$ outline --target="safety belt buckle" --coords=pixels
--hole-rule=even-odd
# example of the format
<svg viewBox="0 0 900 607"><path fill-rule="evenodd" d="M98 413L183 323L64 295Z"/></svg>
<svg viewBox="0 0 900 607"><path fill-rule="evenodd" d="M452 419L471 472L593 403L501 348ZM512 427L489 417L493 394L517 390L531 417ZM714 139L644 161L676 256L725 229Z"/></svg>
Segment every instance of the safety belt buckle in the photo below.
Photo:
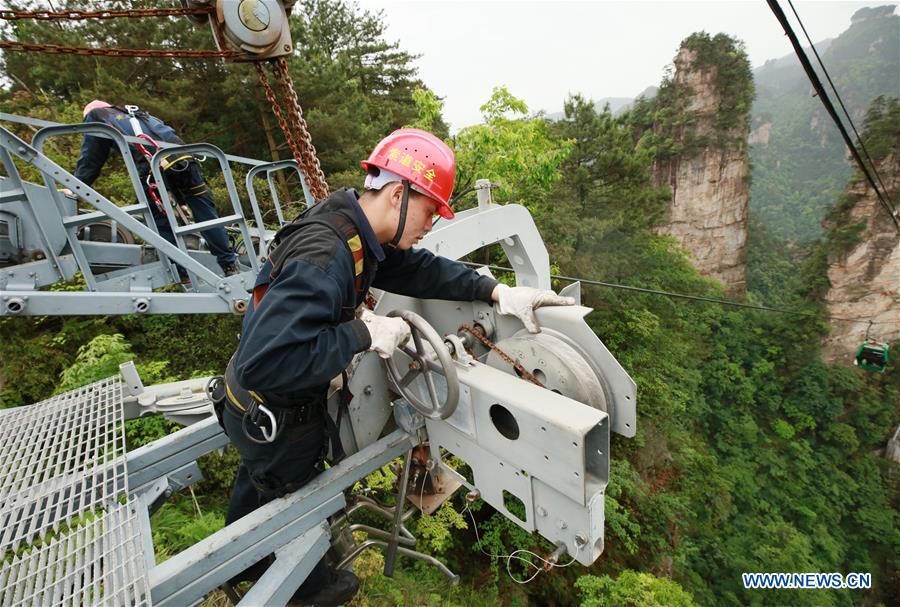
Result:
<svg viewBox="0 0 900 607"><path fill-rule="evenodd" d="M245 414L253 425L259 426L260 416L259 404L256 400L252 400L246 408Z"/></svg>

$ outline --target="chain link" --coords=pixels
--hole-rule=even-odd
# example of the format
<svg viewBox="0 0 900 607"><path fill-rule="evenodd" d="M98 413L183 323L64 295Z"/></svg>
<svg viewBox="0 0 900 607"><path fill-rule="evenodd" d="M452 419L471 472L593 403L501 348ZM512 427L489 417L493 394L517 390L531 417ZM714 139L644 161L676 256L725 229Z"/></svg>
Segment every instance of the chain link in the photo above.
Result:
<svg viewBox="0 0 900 607"><path fill-rule="evenodd" d="M305 165L303 155L294 136L294 131L288 126L287 121L278 102L275 92L270 83L264 68L261 62L254 62L254 68L256 69L260 82L263 87L267 99L274 113L295 161L307 177L307 182L309 186L309 171Z"/></svg>
<svg viewBox="0 0 900 607"><path fill-rule="evenodd" d="M293 157L304 174L311 193L315 199L320 200L328 197L328 186L318 160L295 90L284 57L269 62L272 68L274 76L283 94L287 108L288 119L286 118L264 68L261 62L253 62L261 84L291 151Z"/></svg>
<svg viewBox="0 0 900 607"><path fill-rule="evenodd" d="M458 328L470 334L491 350L497 353L500 357L514 368L522 378L542 388L547 387L541 382L518 361L506 353L480 331L467 324L463 324Z"/></svg>
<svg viewBox="0 0 900 607"><path fill-rule="evenodd" d="M25 43L17 41L0 42L0 49L16 52L39 52L52 55L103 56L137 58L215 59L231 59L245 56L241 52L229 50L207 50L107 48L76 47L52 44ZM214 7L192 7L184 8L112 9L97 11L74 10L56 11L41 10L29 11L0 10L0 20L17 20L30 19L47 21L52 20L70 20L130 18L185 16L194 15L210 15Z"/></svg>
<svg viewBox="0 0 900 607"><path fill-rule="evenodd" d="M43 10L31 11L0 10L0 20L19 20L30 19L47 21L52 20L71 20L129 18L181 16L192 15L208 15L214 11L214 7L193 7L191 8L159 8L137 9L112 9L97 11L74 10L54 11Z"/></svg>
<svg viewBox="0 0 900 607"><path fill-rule="evenodd" d="M10 42L0 42L0 48L15 52L39 52L52 55L101 56L139 58L176 58L183 59L232 58L244 56L241 52L231 51L205 50L175 50L150 49L112 48L75 47L50 44L34 44L12 41Z"/></svg>
<svg viewBox="0 0 900 607"><path fill-rule="evenodd" d="M302 164L305 168L309 187L314 198L319 199L327 198L329 191L328 185L318 159L307 124L303 116L302 111L293 81L290 75L285 57L280 57L274 60L274 68L277 80L281 86L287 108L288 113L303 160Z"/></svg>

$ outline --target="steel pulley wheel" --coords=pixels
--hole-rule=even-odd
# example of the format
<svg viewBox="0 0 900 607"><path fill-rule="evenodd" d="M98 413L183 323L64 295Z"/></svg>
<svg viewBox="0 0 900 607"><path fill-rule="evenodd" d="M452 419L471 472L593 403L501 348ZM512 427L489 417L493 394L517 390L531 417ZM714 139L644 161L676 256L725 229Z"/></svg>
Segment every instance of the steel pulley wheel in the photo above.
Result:
<svg viewBox="0 0 900 607"><path fill-rule="evenodd" d="M113 234L113 222L109 220L89 222L79 227L77 231L77 239L85 241L110 243L115 242L127 244L134 244L134 240L130 231L116 224L115 234Z"/></svg>
<svg viewBox="0 0 900 607"><path fill-rule="evenodd" d="M396 310L389 313L388 317L398 317L410 324L412 348L409 342L399 349L410 359L407 371L402 374L397 364L398 353L385 360L387 371L399 393L423 415L430 419L448 419L456 409L459 398L459 381L456 369L450 353L443 339L425 319L415 313L404 310ZM447 393L443 401L439 398L434 376L437 371L446 379ZM420 398L416 390L412 389L414 383L420 376L424 383L427 395L427 401ZM425 343L430 344L433 354L426 349Z"/></svg>

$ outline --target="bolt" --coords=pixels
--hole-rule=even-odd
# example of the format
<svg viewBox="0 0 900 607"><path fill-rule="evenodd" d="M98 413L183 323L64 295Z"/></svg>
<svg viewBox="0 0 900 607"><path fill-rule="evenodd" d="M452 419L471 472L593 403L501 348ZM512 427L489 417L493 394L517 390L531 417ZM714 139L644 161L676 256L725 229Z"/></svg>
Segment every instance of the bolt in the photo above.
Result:
<svg viewBox="0 0 900 607"><path fill-rule="evenodd" d="M560 519L557 521L557 525L560 530L564 530L567 529L568 525L567 524L564 520Z"/></svg>
<svg viewBox="0 0 900 607"><path fill-rule="evenodd" d="M17 148L17 152L21 154L23 154L26 152L26 148L24 146L20 146Z"/></svg>
<svg viewBox="0 0 900 607"><path fill-rule="evenodd" d="M583 548L587 543L587 541L581 534L575 536L574 540L576 545L579 549L579 550Z"/></svg>
<svg viewBox="0 0 900 607"><path fill-rule="evenodd" d="M465 498L467 502L472 503L479 499L480 499L481 495L479 489L474 489L466 494Z"/></svg>
<svg viewBox="0 0 900 607"><path fill-rule="evenodd" d="M364 387L363 392L367 397L373 393L373 389L371 385L368 385Z"/></svg>
<svg viewBox="0 0 900 607"><path fill-rule="evenodd" d="M290 52L291 48L290 45L285 45L284 44L283 49L285 52Z"/></svg>
<svg viewBox="0 0 900 607"><path fill-rule="evenodd" d="M436 463L433 458L428 458L425 463L425 469L428 471L432 471L435 467Z"/></svg>
<svg viewBox="0 0 900 607"><path fill-rule="evenodd" d="M539 516L544 517L548 516L548 511L544 508L539 506L537 511Z"/></svg>

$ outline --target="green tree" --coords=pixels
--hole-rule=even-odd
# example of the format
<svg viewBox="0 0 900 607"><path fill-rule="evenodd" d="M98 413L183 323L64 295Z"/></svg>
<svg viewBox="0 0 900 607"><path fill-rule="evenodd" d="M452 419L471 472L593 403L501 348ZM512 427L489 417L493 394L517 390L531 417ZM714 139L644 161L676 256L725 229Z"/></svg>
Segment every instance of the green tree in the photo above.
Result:
<svg viewBox="0 0 900 607"><path fill-rule="evenodd" d="M669 579L655 577L649 574L627 570L614 579L609 576L584 576L579 578L575 585L581 596L581 607L697 607L691 596L675 582Z"/></svg>
<svg viewBox="0 0 900 607"><path fill-rule="evenodd" d="M546 121L538 117L529 117L527 104L515 97L504 87L495 87L491 97L481 108L484 122L461 130L452 141L457 163L456 191L460 192L474 186L476 179L488 179L500 185L494 196L499 200L511 200L523 204L534 212L551 187L560 177L560 166L573 146L571 141L551 138Z"/></svg>

